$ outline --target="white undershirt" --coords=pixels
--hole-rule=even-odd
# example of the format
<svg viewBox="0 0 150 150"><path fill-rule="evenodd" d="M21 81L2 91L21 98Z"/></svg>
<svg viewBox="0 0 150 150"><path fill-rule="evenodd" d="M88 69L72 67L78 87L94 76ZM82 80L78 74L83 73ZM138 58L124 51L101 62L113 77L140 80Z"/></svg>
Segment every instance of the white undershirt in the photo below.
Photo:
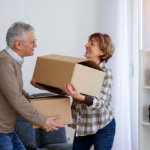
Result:
<svg viewBox="0 0 150 150"><path fill-rule="evenodd" d="M18 62L21 66L24 62L24 59L23 59L13 50L9 47L5 47L7 48L5 50Z"/></svg>

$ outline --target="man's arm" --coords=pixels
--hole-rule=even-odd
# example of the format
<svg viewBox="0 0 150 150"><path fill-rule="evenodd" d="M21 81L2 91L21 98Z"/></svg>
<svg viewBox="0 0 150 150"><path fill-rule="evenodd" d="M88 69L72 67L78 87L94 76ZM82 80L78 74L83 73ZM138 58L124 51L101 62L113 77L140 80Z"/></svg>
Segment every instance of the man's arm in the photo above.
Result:
<svg viewBox="0 0 150 150"><path fill-rule="evenodd" d="M20 91L19 86L15 72L13 65L10 61L9 59L4 58L0 60L0 87L2 91L2 92L8 101L9 104L20 114L26 119L32 123L36 124L37 125L42 126L46 123L47 117L44 116L35 110L35 109L25 97L26 96L22 95L22 91Z"/></svg>
<svg viewBox="0 0 150 150"><path fill-rule="evenodd" d="M29 95L30 97L29 93L27 93L23 88L22 92L22 96L23 94L29 101Z"/></svg>

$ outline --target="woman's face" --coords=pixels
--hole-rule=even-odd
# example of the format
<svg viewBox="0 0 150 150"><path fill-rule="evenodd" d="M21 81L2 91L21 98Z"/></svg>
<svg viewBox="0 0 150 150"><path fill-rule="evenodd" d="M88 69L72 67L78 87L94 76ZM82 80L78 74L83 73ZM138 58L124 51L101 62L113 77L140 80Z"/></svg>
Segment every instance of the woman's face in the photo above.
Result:
<svg viewBox="0 0 150 150"><path fill-rule="evenodd" d="M100 59L98 58L106 53L104 52L100 49L100 47L98 41L98 37L92 37L89 41L85 46L86 50L86 52L84 56L89 59L96 59L94 58L98 59L96 58Z"/></svg>

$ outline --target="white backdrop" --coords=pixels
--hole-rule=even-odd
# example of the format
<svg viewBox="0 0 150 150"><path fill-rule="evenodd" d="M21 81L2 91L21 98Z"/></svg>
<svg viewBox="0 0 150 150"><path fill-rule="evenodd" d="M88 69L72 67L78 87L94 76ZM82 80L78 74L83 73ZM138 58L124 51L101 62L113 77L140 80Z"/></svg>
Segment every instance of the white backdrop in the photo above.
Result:
<svg viewBox="0 0 150 150"><path fill-rule="evenodd" d="M114 74L113 101L113 106L116 119L117 127L114 145L114 150L137 150L137 97L136 88L132 88L137 85L137 75L129 79L129 66L131 63L135 65L135 74L137 70L136 62L137 64L136 46L137 42L136 35L136 22L137 4L136 0L132 1L128 0L88 0L22 0L0 0L0 50L4 49L6 45L5 39L7 30L14 21L22 21L30 24L35 27L36 31L37 44L38 46L35 50L35 56L26 58L22 68L23 72L24 88L27 91L31 94L41 92L43 92L31 86L29 83L32 77L37 56L52 54L69 55L67 56L83 57L85 52L85 44L87 43L89 35L95 32L100 32L109 34L114 42L116 49L114 56L108 63ZM73 141L73 130L67 128L67 134ZM133 55L135 56L133 60Z"/></svg>
<svg viewBox="0 0 150 150"><path fill-rule="evenodd" d="M143 14L142 18L143 16L142 31L143 31L142 34L143 32L142 37L142 49L150 49L150 39L149 41L150 37L150 18L149 20L150 8L149 10L150 6L149 8L150 4L150 1L148 0L143 0Z"/></svg>

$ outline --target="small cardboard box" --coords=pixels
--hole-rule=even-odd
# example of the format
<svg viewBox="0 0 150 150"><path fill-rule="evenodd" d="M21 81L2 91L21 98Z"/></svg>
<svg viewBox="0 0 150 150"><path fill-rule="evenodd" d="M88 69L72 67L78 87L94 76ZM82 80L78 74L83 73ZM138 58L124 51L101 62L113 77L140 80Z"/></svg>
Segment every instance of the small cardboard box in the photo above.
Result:
<svg viewBox="0 0 150 150"><path fill-rule="evenodd" d="M61 119L60 117L58 120L55 120L56 123L65 124L65 125L68 124L72 124L72 120L70 99L69 97L61 96L54 96L45 98L30 99L30 101L31 103L36 110L45 116L48 117L60 115ZM32 127L35 128L40 128L39 126L32 124Z"/></svg>
<svg viewBox="0 0 150 150"><path fill-rule="evenodd" d="M51 54L53 55L49 55L38 57L37 60L33 76L33 80L34 78L37 84L38 83L52 87L59 89L63 88L63 87L65 83L69 83L69 84L73 83L79 91L80 93L85 94L91 96L96 96L100 94L101 88L103 81L105 73L102 70L96 63L90 60L81 58L72 57L66 56L55 55Z"/></svg>

